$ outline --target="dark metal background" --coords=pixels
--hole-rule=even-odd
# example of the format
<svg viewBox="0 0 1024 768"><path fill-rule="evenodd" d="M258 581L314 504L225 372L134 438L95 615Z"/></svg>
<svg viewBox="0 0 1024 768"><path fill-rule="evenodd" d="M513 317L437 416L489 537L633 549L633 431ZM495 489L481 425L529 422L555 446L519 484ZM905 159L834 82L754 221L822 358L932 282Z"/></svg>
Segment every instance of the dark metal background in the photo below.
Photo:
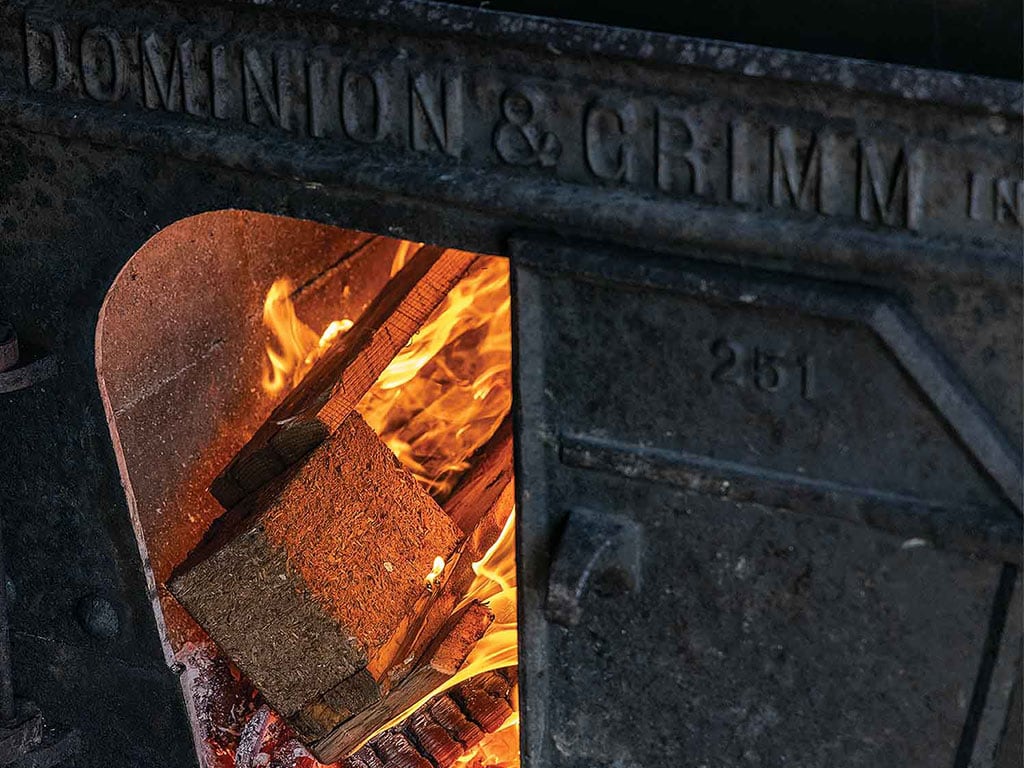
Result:
<svg viewBox="0 0 1024 768"><path fill-rule="evenodd" d="M0 497L9 565L16 691L35 700L57 727L80 729L86 745L79 766L189 766L193 751L176 681L164 663L95 381L92 334L104 293L130 255L157 230L193 213L235 206L497 253L522 229L643 247L665 255L665 273L656 257L539 250L518 266L520 406L527 757L535 765L677 765L698 755L710 765L969 765L964 743L994 752L1002 734L1020 627L1000 632L1015 578L1002 553L1018 547L1019 526L997 485L863 332L728 303L708 316L699 301L665 289L692 260L768 268L893 293L953 368L1020 455L1020 229L967 216L964 188L970 170L1020 180L1020 84L412 2L238 6L0 2L0 309L27 345L59 356L60 376L0 400ZM209 120L145 107L138 92L110 105L88 97L80 79L59 92L30 88L26 76L25 8L33 18L84 28L143 29L310 49L324 42L396 72L407 63L461 69L467 84L464 142L455 154L399 130L379 145L274 128L264 120ZM761 198L734 205L724 181L703 199L660 189L650 178L631 186L597 178L581 151L580 110L604 95L617 111L636 100L641 127L650 128L652 105L697 104L709 164L723 157L726 125L745 117L760 131L791 125L800 141L833 125L844 137L876 137L888 152L914 144L929 154L924 225L916 230L859 219L856 207L831 217L780 208ZM836 499L810 497L804 509L787 513L760 476L739 500L702 487L722 480L680 475L679 454L740 462L748 410L710 420L698 404L709 394L676 344L688 329L708 343L719 324L741 334L807 333L816 343L834 332L837 361L887 377L911 402L893 401L893 390L837 396L853 436L833 435L812 458L830 481L843 465L828 450L855 436L859 452L841 482L926 502L924 535L880 501L870 527L829 520L814 509ZM640 571L641 598L613 598L571 630L548 625L544 612L549 563L569 507L577 503L613 516L607 534L625 552L606 591L615 592ZM533 99L564 152L547 165L497 145L502 93L518 89ZM1012 71L1018 52L984 41L978 55L907 59L996 74ZM806 457L768 425L763 452L783 489ZM884 753L832 738L837 732L865 736L887 727L901 746ZM905 418L923 430L877 454L870 453L875 437ZM641 522L647 555L639 567L618 514ZM954 517L962 507L975 513L968 531L929 522L929 510ZM878 688L840 689L834 681L864 681L881 668ZM943 680L963 691L962 702L926 691ZM899 549L903 541L939 537L941 547ZM870 594L856 591L881 568L888 578ZM408 93L395 103L397 125L408 126ZM820 662L820 635L829 635L828 663ZM683 733L686 756L666 746ZM1003 29L999 10L983 21ZM788 679L791 693L767 690Z"/></svg>

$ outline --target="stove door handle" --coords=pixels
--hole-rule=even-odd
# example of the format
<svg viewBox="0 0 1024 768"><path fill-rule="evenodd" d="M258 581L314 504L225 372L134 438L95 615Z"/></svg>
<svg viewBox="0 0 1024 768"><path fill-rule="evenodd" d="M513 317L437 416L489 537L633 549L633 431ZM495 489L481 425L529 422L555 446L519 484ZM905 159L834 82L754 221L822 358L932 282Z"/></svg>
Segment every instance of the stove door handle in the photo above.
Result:
<svg viewBox="0 0 1024 768"><path fill-rule="evenodd" d="M580 508L570 510L550 571L546 607L546 614L549 620L567 627L577 625L582 617L585 595L592 591L601 596L618 596L639 590L641 569L642 529L638 523L622 516Z"/></svg>

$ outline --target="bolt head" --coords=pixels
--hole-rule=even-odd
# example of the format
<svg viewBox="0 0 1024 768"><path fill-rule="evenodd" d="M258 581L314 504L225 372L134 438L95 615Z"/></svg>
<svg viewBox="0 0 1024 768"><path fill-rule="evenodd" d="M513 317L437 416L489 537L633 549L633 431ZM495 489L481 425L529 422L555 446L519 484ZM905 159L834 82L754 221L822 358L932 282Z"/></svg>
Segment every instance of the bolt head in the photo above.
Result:
<svg viewBox="0 0 1024 768"><path fill-rule="evenodd" d="M116 609L110 601L100 595L91 595L81 599L77 607L77 612L80 625L90 635L99 639L110 640L117 636L120 630L120 620Z"/></svg>

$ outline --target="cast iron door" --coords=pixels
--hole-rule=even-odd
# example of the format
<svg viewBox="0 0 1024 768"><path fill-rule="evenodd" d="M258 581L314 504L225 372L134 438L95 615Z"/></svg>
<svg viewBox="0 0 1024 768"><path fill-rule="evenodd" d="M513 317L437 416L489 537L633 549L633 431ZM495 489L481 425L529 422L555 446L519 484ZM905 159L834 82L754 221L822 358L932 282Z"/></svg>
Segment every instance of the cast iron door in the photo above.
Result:
<svg viewBox="0 0 1024 768"><path fill-rule="evenodd" d="M532 768L776 767L913 768L996 765L1014 678L1018 677L1020 517L1019 439L1013 410L993 414L945 351L965 340L992 348L993 367L1019 403L1019 296L998 281L955 289L956 301L941 303L950 286L876 279L873 286L684 258L523 240L513 242L517 383L521 661L526 765ZM936 336L941 326L958 338Z"/></svg>

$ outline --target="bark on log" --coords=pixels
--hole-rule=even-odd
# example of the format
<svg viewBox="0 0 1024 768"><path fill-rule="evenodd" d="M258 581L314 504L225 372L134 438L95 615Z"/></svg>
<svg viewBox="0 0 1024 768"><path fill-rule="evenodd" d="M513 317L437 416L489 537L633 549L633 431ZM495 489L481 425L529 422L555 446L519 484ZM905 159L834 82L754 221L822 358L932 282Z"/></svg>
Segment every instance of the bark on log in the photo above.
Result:
<svg viewBox="0 0 1024 768"><path fill-rule="evenodd" d="M214 481L209 490L226 509L232 508L246 496L262 487L304 457L339 427L394 357L419 329L476 259L476 254L428 246L420 249L366 310L353 327L326 352L302 381L280 404L265 423Z"/></svg>
<svg viewBox="0 0 1024 768"><path fill-rule="evenodd" d="M460 684L454 690L439 695L419 709L404 723L375 737L342 764L342 768L402 768L414 760L404 745L414 748L419 757L437 768L452 768L462 756L503 725L513 710L513 697L517 679L515 668L481 674ZM469 712L459 703L472 701L473 712ZM479 718L487 725L483 728L470 718Z"/></svg>
<svg viewBox="0 0 1024 768"><path fill-rule="evenodd" d="M367 739L401 714L427 697L433 691L455 674L477 642L493 620L493 614L481 603L473 602L450 618L413 671L390 690L386 696L371 704L338 726L333 732L309 745L310 750L321 763L331 763L347 757Z"/></svg>
<svg viewBox="0 0 1024 768"><path fill-rule="evenodd" d="M450 557L463 534L357 414L352 412L338 431L303 462L223 517L170 580L171 591L305 741L316 739L381 697L382 674L390 666L395 633L408 624L408 614L417 605L436 555Z"/></svg>

